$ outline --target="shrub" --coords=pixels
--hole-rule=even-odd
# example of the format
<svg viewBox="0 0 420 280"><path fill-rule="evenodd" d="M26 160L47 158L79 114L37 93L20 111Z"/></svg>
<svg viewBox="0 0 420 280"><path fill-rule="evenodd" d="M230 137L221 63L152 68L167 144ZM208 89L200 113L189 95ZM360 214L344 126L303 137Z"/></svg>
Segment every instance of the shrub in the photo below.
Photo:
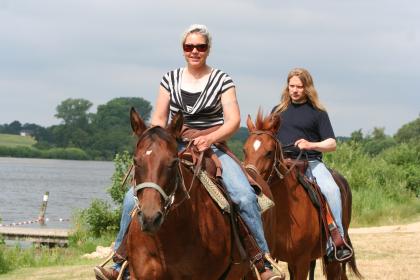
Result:
<svg viewBox="0 0 420 280"><path fill-rule="evenodd" d="M81 216L82 220L89 224L88 229L95 237L99 237L103 232L107 232L111 231L114 232L118 229L120 214L119 216L119 211L113 211L109 209L111 209L110 204L102 200L94 199L89 208L82 210Z"/></svg>
<svg viewBox="0 0 420 280"><path fill-rule="evenodd" d="M353 194L353 221L359 225L368 225L395 222L420 213L420 205L408 189L408 183L406 174L400 165L390 164L386 158L384 153L372 158L363 152L362 144L354 142L340 143L336 152L330 154L326 154L324 161L345 176L349 183Z"/></svg>

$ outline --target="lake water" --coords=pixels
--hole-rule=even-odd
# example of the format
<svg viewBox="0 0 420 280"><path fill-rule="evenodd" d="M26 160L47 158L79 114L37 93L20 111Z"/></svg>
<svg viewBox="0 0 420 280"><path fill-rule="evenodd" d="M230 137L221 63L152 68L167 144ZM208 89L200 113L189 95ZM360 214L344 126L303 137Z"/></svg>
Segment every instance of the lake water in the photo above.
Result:
<svg viewBox="0 0 420 280"><path fill-rule="evenodd" d="M0 212L1 224L6 225L14 223L37 220L45 192L49 190L49 198L45 217L49 220L44 227L59 228L71 228L71 223L67 220L71 218L75 210L88 207L94 198L104 199L111 203L112 199L106 191L111 183L111 177L114 171L113 162L60 160L42 159L8 158L0 157ZM32 223L23 227L41 227L36 223Z"/></svg>

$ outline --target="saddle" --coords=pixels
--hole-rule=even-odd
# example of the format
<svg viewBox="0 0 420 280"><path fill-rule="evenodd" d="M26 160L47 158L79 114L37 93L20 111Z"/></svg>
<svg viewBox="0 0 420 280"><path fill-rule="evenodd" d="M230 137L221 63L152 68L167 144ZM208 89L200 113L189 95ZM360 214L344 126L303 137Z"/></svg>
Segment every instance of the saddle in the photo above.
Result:
<svg viewBox="0 0 420 280"><path fill-rule="evenodd" d="M194 171L194 176L199 178L207 190L209 194L225 213L230 213L232 232L235 243L241 257L242 261L248 259L253 267L260 272L265 271L264 262L264 255L257 244L255 239L238 213L235 209L236 207L231 200L227 192L222 179L222 168L221 163L217 156L212 149L208 149L203 153L199 153L192 145L188 144L186 149L179 154L182 163L189 165L189 168ZM259 205L262 212L274 206L274 202L267 197L264 193L270 192L268 184L260 177L252 177L242 165L239 160L224 142L214 143L217 148L228 155L237 162L247 177L250 184L254 189L257 195ZM184 140L188 140L193 139L201 135L206 135L220 128L218 126L203 130L197 130L184 126L181 133Z"/></svg>
<svg viewBox="0 0 420 280"><path fill-rule="evenodd" d="M314 206L318 209L322 225L323 231L325 235L327 240L330 236L331 238L335 252L336 248L347 247L352 253L352 249L341 236L339 232L335 222L329 206L324 196L323 196L320 188L316 181L317 180L312 180L306 176L306 171L308 167L308 161L306 160L294 159L286 158L285 163L288 168L292 168L294 166L297 171L297 177L299 182L303 186L307 193L310 199ZM341 193L345 192L342 185L338 183L338 180L336 175L332 169L328 169L339 187ZM343 262L347 260L352 256L345 259L341 259L337 258L338 261Z"/></svg>
<svg viewBox="0 0 420 280"><path fill-rule="evenodd" d="M265 270L263 259L264 256L246 225L238 213L234 204L231 200L221 177L222 171L221 163L216 154L210 148L202 153L198 153L193 146L187 145L186 149L180 152L181 161L201 182L206 189L212 199L216 202L223 213L229 214L231 222L233 238L242 261L249 259L250 263L255 266L257 270L261 272ZM264 187L269 188L263 185L265 181L256 179L250 176L224 142L213 144L220 150L226 153L237 162L247 176L250 183L254 188L257 194L258 202L262 213L270 208L274 206L274 202L267 197L262 191Z"/></svg>

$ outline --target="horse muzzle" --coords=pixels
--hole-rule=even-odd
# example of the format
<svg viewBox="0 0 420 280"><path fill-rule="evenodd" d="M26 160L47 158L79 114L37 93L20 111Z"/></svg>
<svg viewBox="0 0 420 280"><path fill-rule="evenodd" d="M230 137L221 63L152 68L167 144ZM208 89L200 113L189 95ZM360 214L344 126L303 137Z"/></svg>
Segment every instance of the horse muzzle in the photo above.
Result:
<svg viewBox="0 0 420 280"><path fill-rule="evenodd" d="M157 232L163 223L164 221L164 215L162 211L158 211L151 214L146 214L142 211L140 209L137 213L137 217L141 230L146 233L153 234Z"/></svg>

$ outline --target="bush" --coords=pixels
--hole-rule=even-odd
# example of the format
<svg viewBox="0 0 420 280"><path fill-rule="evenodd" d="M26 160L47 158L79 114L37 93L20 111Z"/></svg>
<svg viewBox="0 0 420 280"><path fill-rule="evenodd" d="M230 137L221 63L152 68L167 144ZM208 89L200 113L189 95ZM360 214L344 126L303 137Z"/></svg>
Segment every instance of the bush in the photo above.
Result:
<svg viewBox="0 0 420 280"><path fill-rule="evenodd" d="M122 154L117 154L114 160L115 170L112 179L112 184L108 190L109 193L115 203L115 207L111 207L110 203L98 199L94 200L89 207L75 214L74 221L76 230L71 239L73 244L83 245L91 249L89 244L95 244L90 242L102 236L111 236L115 237L115 233L119 230L120 219L122 210L123 199L128 188L129 182L131 182L131 178L128 179L123 187L122 182L126 173L127 173L133 157L127 152L120 153Z"/></svg>
<svg viewBox="0 0 420 280"><path fill-rule="evenodd" d="M331 167L343 174L348 181L352 190L353 196L353 221L359 225L368 225L394 222L403 220L411 216L420 214L420 205L408 188L407 176L403 169L400 165L391 164L386 160L386 156L381 154L372 158L363 152L362 144L354 142L347 143L339 143L336 153L326 154L324 161Z"/></svg>
<svg viewBox="0 0 420 280"><path fill-rule="evenodd" d="M25 158L47 158L64 159L81 160L85 160L90 159L86 152L78 148L54 148L43 150L37 148L31 147L12 147L0 146L0 156L24 157Z"/></svg>
<svg viewBox="0 0 420 280"><path fill-rule="evenodd" d="M89 208L82 210L81 216L82 220L86 222L89 226L88 229L95 237L99 237L104 232L113 232L117 231L119 223L120 215L120 211L112 211L109 203L98 199L94 199Z"/></svg>
<svg viewBox="0 0 420 280"><path fill-rule="evenodd" d="M114 162L115 170L112 176L112 184L108 190L108 192L111 196L114 202L118 205L122 206L123 200L129 184L132 180L131 176L129 177L124 185L122 185L125 176L128 171L130 166L132 163L132 156L129 152L125 151L123 153L119 153L115 155Z"/></svg>

